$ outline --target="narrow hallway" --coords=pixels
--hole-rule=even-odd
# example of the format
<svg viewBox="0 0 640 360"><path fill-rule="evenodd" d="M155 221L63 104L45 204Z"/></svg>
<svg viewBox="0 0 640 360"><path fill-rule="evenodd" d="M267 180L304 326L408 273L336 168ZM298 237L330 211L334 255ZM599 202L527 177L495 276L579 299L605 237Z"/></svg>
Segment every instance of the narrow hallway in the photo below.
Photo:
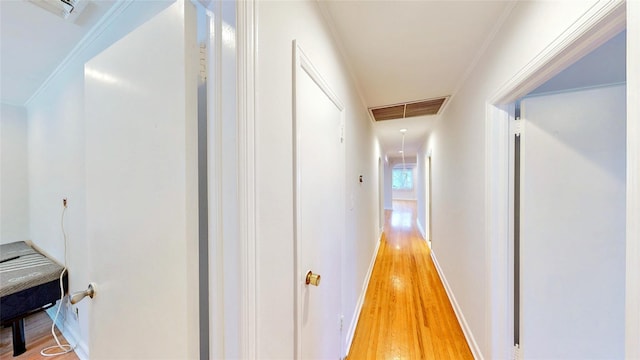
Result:
<svg viewBox="0 0 640 360"><path fill-rule="evenodd" d="M430 250L417 229L416 222L416 201L393 201L393 211L385 212L385 228L360 317L348 358L355 359L473 359L472 355L430 255Z"/></svg>

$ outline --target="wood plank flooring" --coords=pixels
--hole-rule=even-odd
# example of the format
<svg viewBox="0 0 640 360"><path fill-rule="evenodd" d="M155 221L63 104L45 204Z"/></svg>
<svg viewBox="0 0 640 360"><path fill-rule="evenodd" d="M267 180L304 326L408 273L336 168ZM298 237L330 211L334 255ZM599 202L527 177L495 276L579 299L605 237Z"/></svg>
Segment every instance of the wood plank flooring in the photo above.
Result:
<svg viewBox="0 0 640 360"><path fill-rule="evenodd" d="M25 334L27 351L17 357L13 357L12 332L10 327L1 329L0 340L0 359L5 360L13 359L20 360L43 359L54 359L43 357L40 353L41 349L51 346L56 345L51 333L52 319L43 311L25 318ZM79 360L74 351L66 354L54 357L57 360ZM56 326L56 332L62 344L67 343ZM56 352L54 349L50 352Z"/></svg>
<svg viewBox="0 0 640 360"><path fill-rule="evenodd" d="M416 201L394 201L393 210L386 213L385 230L376 260L362 310L348 357L348 360L367 359L473 359L473 357L431 258L429 249L416 228Z"/></svg>

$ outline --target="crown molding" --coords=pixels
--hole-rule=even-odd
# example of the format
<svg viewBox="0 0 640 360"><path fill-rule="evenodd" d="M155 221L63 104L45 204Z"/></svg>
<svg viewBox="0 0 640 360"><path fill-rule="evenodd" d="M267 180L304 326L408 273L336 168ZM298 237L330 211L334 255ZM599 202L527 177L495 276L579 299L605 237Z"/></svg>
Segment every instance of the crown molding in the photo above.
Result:
<svg viewBox="0 0 640 360"><path fill-rule="evenodd" d="M109 10L69 53L63 60L39 87L25 102L22 106L27 107L40 96L57 77L73 62L79 58L81 53L93 43L117 18L123 11L133 3L133 0L123 0L115 3Z"/></svg>

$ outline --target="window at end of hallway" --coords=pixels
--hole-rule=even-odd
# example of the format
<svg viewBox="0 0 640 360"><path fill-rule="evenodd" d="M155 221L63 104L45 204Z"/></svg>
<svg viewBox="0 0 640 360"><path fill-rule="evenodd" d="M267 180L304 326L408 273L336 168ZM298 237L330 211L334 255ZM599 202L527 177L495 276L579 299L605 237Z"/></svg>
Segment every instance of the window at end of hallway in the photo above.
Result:
<svg viewBox="0 0 640 360"><path fill-rule="evenodd" d="M400 168L394 168L392 171L392 188L396 190L413 190L413 169L411 168L406 169Z"/></svg>

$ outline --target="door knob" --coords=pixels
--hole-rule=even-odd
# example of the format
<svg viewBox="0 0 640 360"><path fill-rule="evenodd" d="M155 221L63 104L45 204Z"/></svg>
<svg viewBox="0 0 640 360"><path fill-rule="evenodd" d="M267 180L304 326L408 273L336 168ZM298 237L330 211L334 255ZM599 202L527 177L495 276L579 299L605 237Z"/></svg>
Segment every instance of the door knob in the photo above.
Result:
<svg viewBox="0 0 640 360"><path fill-rule="evenodd" d="M71 304L75 304L77 303L87 296L91 298L93 298L95 294L95 284L91 282L88 286L87 290L83 291L76 292L72 294L70 300Z"/></svg>
<svg viewBox="0 0 640 360"><path fill-rule="evenodd" d="M306 282L305 280L306 285L310 285L319 286L321 278L322 277L318 274L314 274L312 271L308 271L307 275L306 276Z"/></svg>

